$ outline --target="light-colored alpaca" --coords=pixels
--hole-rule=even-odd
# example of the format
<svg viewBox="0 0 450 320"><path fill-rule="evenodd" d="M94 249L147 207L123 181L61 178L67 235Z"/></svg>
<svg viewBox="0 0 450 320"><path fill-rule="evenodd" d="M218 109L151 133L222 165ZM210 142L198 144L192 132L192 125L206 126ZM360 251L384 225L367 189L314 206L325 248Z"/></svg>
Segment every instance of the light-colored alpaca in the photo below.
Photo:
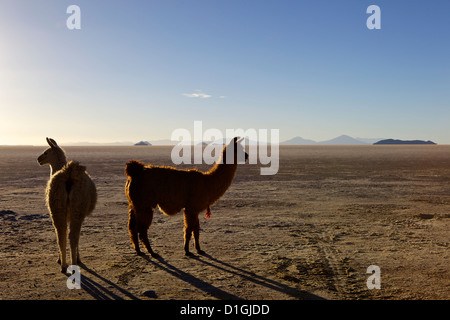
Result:
<svg viewBox="0 0 450 320"><path fill-rule="evenodd" d="M159 257L151 248L148 238L147 231L151 224L155 207L158 205L161 211L169 216L174 215L184 209L184 249L186 255L190 255L189 244L192 234L194 238L195 248L200 255L205 253L200 249L199 236L199 213L207 209L207 218L210 214L210 208L226 191L233 181L237 168L238 158L247 160L248 156L238 139L234 138L230 143L223 148L219 161L207 172L202 172L196 169L186 170L180 170L172 167L147 165L135 160L129 161L126 166L125 172L128 177L126 184L125 191L129 204L129 221L128 225L130 238L138 255L143 255L139 248L139 238L153 257Z"/></svg>
<svg viewBox="0 0 450 320"><path fill-rule="evenodd" d="M71 161L67 163L65 153L57 144L53 139L46 138L50 148L46 149L38 158L37 160L40 165L49 164L51 169L50 176L46 190L46 202L56 231L59 248L59 257L58 261L61 265L61 272L65 273L67 269L66 254L67 228L68 224L70 228L69 236L71 253L71 264L76 265L80 262L78 246L81 228L84 218L94 210L97 198L96 187L92 180L86 171L86 167L80 165L75 161Z"/></svg>

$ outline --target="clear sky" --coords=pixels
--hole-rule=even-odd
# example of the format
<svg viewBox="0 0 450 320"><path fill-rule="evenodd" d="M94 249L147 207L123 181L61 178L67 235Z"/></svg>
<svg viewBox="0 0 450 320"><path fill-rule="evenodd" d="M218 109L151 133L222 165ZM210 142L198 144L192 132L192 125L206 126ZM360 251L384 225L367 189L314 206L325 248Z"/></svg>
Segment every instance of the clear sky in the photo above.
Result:
<svg viewBox="0 0 450 320"><path fill-rule="evenodd" d="M282 142L295 136L316 140L327 140L343 134L367 138L429 139L442 144L450 143L450 0L369 0L291 0L132 0L128 1L96 0L47 1L1 0L0 5L0 144L45 144L45 136L52 137L61 144L80 141L103 142L168 139L176 128L193 129L194 120L202 120L204 129L250 128L279 129ZM66 25L68 5L77 4L81 10L81 30L69 30ZM381 30L369 30L366 25L368 5L377 4L381 10Z"/></svg>

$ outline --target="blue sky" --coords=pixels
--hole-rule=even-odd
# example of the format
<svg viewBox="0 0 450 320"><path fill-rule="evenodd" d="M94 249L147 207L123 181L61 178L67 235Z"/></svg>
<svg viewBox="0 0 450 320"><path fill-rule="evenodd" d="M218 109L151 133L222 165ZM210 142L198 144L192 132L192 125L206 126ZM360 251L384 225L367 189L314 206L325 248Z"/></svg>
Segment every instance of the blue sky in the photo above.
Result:
<svg viewBox="0 0 450 320"><path fill-rule="evenodd" d="M427 139L443 144L450 144L450 1L317 0L313 1L231 0L80 1L47 1L3 0L0 4L0 144L44 144L46 136L54 137L60 144L81 141L104 142L168 139L176 128L193 129L194 120L202 120L204 129L251 128L280 129L280 141L296 136L316 140L327 140L342 134L370 138ZM81 8L81 30L68 30L66 8L73 3ZM368 30L366 8L373 3L381 8L381 30Z"/></svg>

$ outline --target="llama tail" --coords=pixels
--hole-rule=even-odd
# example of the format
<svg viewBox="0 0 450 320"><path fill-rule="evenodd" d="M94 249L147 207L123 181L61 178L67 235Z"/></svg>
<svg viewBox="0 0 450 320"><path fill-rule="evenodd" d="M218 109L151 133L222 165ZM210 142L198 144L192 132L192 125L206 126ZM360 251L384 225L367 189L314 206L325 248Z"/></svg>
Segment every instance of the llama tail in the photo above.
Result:
<svg viewBox="0 0 450 320"><path fill-rule="evenodd" d="M125 174L130 177L133 178L141 174L144 169L144 167L145 165L141 162L134 160L130 160L132 161L127 162L125 169Z"/></svg>
<svg viewBox="0 0 450 320"><path fill-rule="evenodd" d="M66 173L69 178L69 179L76 180L80 180L85 172L86 171L86 167L79 164L79 162L75 161L71 161L66 164L62 170Z"/></svg>

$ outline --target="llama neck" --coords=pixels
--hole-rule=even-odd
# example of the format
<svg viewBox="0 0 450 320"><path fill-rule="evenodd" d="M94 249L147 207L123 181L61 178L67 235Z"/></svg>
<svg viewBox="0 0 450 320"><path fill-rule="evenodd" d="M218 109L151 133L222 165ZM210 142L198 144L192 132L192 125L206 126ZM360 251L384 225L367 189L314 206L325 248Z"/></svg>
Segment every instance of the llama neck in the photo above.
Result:
<svg viewBox="0 0 450 320"><path fill-rule="evenodd" d="M236 173L237 164L216 164L206 173L210 176L211 182L210 180L211 185L210 194L210 203L214 203L216 201L224 194L231 184L233 180Z"/></svg>
<svg viewBox="0 0 450 320"><path fill-rule="evenodd" d="M56 172L60 170L65 166L67 162L65 156L63 155L58 157L57 161L54 161L56 162L50 164L50 176L53 176Z"/></svg>

